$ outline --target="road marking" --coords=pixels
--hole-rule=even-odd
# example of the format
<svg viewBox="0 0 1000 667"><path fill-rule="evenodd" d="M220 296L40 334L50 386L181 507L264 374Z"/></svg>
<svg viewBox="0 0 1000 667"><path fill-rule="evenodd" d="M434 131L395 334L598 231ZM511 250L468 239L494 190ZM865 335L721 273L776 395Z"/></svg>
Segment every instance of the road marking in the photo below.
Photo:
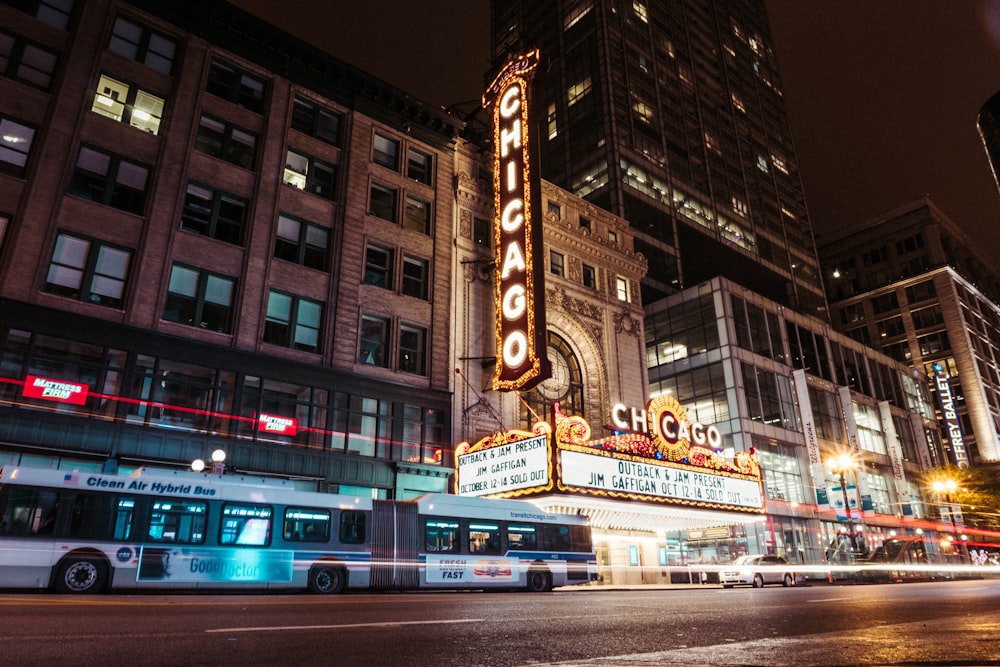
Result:
<svg viewBox="0 0 1000 667"><path fill-rule="evenodd" d="M236 628L221 628L204 630L208 633L264 632L272 631L292 631L315 630L360 628L397 627L401 626L418 625L458 624L465 623L480 623L486 620L481 617L476 619L464 619L413 621L395 621L364 623L297 626L267 626Z"/></svg>

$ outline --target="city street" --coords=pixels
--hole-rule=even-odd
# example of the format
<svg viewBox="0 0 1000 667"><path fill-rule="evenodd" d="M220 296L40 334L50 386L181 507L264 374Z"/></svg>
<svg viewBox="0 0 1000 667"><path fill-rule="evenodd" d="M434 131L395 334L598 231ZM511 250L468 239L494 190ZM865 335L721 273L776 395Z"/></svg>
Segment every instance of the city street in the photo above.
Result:
<svg viewBox="0 0 1000 667"><path fill-rule="evenodd" d="M621 589L567 588L548 594L502 593L454 593L350 594L332 597L300 595L126 595L79 597L10 592L0 595L0 650L8 663L22 665L321 665L514 666L548 664L579 665L781 665L1000 664L1000 580L963 581L888 585L825 585L725 590L718 586Z"/></svg>

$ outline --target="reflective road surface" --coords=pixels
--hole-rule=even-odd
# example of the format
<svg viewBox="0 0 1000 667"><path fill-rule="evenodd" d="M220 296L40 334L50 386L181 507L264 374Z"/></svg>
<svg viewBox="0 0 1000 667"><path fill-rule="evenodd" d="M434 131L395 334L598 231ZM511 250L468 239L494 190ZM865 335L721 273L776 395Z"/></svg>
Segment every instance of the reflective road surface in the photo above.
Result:
<svg viewBox="0 0 1000 667"><path fill-rule="evenodd" d="M547 594L462 592L353 594L331 597L277 594L60 596L40 593L5 592L0 595L0 655L5 665L290 665L474 667L479 666L573 665L631 667L638 665L1000 665L1000 579L873 585L815 585L790 588L723 589L717 585L635 589L565 588Z"/></svg>

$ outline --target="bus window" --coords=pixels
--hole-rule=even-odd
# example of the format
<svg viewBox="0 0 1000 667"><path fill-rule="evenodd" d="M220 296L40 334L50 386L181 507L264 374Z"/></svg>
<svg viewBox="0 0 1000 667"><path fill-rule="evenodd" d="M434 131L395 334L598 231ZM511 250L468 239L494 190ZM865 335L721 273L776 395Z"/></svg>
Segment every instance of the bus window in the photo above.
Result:
<svg viewBox="0 0 1000 667"><path fill-rule="evenodd" d="M222 519L220 530L219 543L223 545L266 546L270 541L273 509L268 506L233 504L224 504L222 512Z"/></svg>
<svg viewBox="0 0 1000 667"><path fill-rule="evenodd" d="M284 539L288 541L315 542L325 542L329 541L330 531L331 515L329 511L320 509L286 508L284 518L283 533Z"/></svg>
<svg viewBox="0 0 1000 667"><path fill-rule="evenodd" d="M569 525L571 550L578 552L589 552L593 551L591 532L590 527L585 525Z"/></svg>
<svg viewBox="0 0 1000 667"><path fill-rule="evenodd" d="M425 544L428 552L458 552L460 548L459 533L459 524L453 521L428 519L425 524Z"/></svg>
<svg viewBox="0 0 1000 667"><path fill-rule="evenodd" d="M542 524L543 540L543 549L554 551L569 551L571 546L569 526L563 525Z"/></svg>
<svg viewBox="0 0 1000 667"><path fill-rule="evenodd" d="M358 511L342 511L340 515L340 520L339 539L342 544L364 544L366 537L366 516L364 512Z"/></svg>
<svg viewBox="0 0 1000 667"><path fill-rule="evenodd" d="M127 540L131 538L132 516L135 502L133 498L117 496L113 494L81 493L74 498L72 514L70 519L69 536L78 538Z"/></svg>
<svg viewBox="0 0 1000 667"><path fill-rule="evenodd" d="M205 542L205 532L207 512L207 507L206 503L175 500L163 500L153 502L149 525L148 539L157 542L185 543L190 544L201 543Z"/></svg>
<svg viewBox="0 0 1000 667"><path fill-rule="evenodd" d="M470 552L476 554L500 554L500 530L498 524L470 523L468 534Z"/></svg>
<svg viewBox="0 0 1000 667"><path fill-rule="evenodd" d="M134 499L125 497L118 500L118 506L115 513L114 536L114 540L126 540L131 539L132 522L134 513L135 503Z"/></svg>
<svg viewBox="0 0 1000 667"><path fill-rule="evenodd" d="M535 525L513 524L509 524L507 530L508 547L512 550L537 550L537 535Z"/></svg>
<svg viewBox="0 0 1000 667"><path fill-rule="evenodd" d="M30 488L7 487L0 490L0 534L13 535L51 535L54 529L60 494L54 491Z"/></svg>

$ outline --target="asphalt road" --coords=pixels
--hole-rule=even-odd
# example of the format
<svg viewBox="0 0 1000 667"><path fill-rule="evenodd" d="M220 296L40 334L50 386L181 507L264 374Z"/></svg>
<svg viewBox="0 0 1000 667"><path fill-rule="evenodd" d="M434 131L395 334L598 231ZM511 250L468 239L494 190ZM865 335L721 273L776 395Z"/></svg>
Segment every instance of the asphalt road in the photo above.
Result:
<svg viewBox="0 0 1000 667"><path fill-rule="evenodd" d="M945 582L724 590L716 586L631 589L569 588L546 594L457 592L361 594L326 597L304 595L122 595L79 597L10 592L0 595L0 655L6 665L287 665L485 667L572 665L631 667L638 665L1000 665L1000 579Z"/></svg>

